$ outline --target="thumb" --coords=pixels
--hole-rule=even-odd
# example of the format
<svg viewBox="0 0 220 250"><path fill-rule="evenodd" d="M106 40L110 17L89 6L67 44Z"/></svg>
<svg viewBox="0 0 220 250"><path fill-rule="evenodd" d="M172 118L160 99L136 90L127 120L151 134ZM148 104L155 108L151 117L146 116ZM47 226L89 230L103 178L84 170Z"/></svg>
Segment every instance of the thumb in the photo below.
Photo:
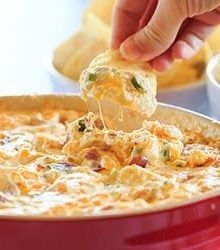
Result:
<svg viewBox="0 0 220 250"><path fill-rule="evenodd" d="M135 34L131 36L122 43L120 47L120 51L123 57L128 60L143 61L148 61L156 57L166 51L171 45L174 41L177 35L182 23L185 18L177 4L174 3L177 1L158 1L158 4L154 13L148 24L143 28Z"/></svg>

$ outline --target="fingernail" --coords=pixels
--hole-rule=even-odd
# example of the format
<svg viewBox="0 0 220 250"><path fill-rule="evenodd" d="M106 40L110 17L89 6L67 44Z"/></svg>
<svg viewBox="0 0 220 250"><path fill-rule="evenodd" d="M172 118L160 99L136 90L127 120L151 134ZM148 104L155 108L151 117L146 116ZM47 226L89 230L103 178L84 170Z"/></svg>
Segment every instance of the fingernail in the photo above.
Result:
<svg viewBox="0 0 220 250"><path fill-rule="evenodd" d="M120 47L120 51L122 55L122 57L123 57L128 60L135 60L133 61L140 59L142 55L143 52L142 52L136 44L136 43L133 37L132 37L128 39L124 42L122 44Z"/></svg>
<svg viewBox="0 0 220 250"><path fill-rule="evenodd" d="M181 53L182 59L188 59L192 57L195 53L194 51L190 46L186 45L182 47Z"/></svg>
<svg viewBox="0 0 220 250"><path fill-rule="evenodd" d="M172 49L172 56L177 59L187 59L191 57L195 54L195 52L192 48L192 47L188 45L185 41L179 40L181 41L177 41L173 46Z"/></svg>

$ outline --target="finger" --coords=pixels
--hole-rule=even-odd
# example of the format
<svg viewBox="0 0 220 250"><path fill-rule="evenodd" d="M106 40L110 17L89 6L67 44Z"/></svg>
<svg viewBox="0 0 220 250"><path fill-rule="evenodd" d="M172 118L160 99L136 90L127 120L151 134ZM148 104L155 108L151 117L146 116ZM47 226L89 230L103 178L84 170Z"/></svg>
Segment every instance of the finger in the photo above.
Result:
<svg viewBox="0 0 220 250"><path fill-rule="evenodd" d="M120 45L122 41L123 41L129 36L133 34L138 30L139 22L149 1L147 0L138 0L138 5L136 1L126 0L118 0L114 8L113 13L112 33L111 38L111 47L114 48L118 48Z"/></svg>
<svg viewBox="0 0 220 250"><path fill-rule="evenodd" d="M148 4L144 12L144 13L141 18L140 21L138 30L144 27L150 20L153 14L154 13L158 3L158 0L149 0L148 3Z"/></svg>
<svg viewBox="0 0 220 250"><path fill-rule="evenodd" d="M209 12L217 8L219 8L220 4L220 1L218 0L186 0L184 1L177 1L177 3L179 7L184 13L185 16L189 17L193 17L196 15L201 15L205 13Z"/></svg>
<svg viewBox="0 0 220 250"><path fill-rule="evenodd" d="M161 55L153 59L150 63L151 66L156 70L160 72L160 71L164 71L170 69L172 65L173 60L174 60L171 54L171 51L169 50L167 51Z"/></svg>
<svg viewBox="0 0 220 250"><path fill-rule="evenodd" d="M120 50L123 57L129 60L148 61L160 55L166 51L171 45L174 41L176 37L184 18L178 11L179 10L172 0L169 5L164 1L159 1L156 9L152 17L147 26L146 26L134 35L130 37L121 45Z"/></svg>
<svg viewBox="0 0 220 250"><path fill-rule="evenodd" d="M213 30L214 27L201 22L194 19L192 19L187 25L180 36L178 37L176 42L173 45L171 49L173 58L180 59L187 59L195 55L203 45L204 41L206 40Z"/></svg>
<svg viewBox="0 0 220 250"><path fill-rule="evenodd" d="M218 8L217 9L210 12L205 13L205 14L194 17L197 20L205 24L212 25L212 26L220 24L220 7Z"/></svg>

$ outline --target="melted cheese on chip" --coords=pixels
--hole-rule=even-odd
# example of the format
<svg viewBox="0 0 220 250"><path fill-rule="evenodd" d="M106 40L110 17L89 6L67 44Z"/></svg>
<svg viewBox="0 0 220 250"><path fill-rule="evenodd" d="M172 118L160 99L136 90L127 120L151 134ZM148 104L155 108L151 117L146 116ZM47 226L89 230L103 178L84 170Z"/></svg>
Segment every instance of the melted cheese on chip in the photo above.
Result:
<svg viewBox="0 0 220 250"><path fill-rule="evenodd" d="M132 63L122 59L117 51L108 51L98 56L93 60L88 69L83 72L80 79L81 85L82 95L85 100L89 97L91 97L99 101L108 100L118 104L122 108L128 108L145 117L150 117L155 111L157 104L155 94L156 96L156 79L154 75L145 64Z"/></svg>

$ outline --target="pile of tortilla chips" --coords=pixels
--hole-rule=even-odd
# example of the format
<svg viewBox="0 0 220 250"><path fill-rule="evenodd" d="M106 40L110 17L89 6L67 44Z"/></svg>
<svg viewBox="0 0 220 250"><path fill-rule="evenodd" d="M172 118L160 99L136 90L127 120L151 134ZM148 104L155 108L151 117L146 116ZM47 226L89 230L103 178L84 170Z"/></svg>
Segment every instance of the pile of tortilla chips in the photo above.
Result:
<svg viewBox="0 0 220 250"><path fill-rule="evenodd" d="M111 29L111 19L112 11L115 0L91 0L84 13L81 26L78 32L64 42L54 51L53 64L58 71L68 77L77 81L81 73L90 63L95 56L108 49ZM220 26L213 33L207 42L197 55L190 59L185 61L176 61L170 70L162 73L157 73L158 83L159 89L166 88L171 88L177 86L195 82L203 78L205 67L208 60L214 53L220 52Z"/></svg>

